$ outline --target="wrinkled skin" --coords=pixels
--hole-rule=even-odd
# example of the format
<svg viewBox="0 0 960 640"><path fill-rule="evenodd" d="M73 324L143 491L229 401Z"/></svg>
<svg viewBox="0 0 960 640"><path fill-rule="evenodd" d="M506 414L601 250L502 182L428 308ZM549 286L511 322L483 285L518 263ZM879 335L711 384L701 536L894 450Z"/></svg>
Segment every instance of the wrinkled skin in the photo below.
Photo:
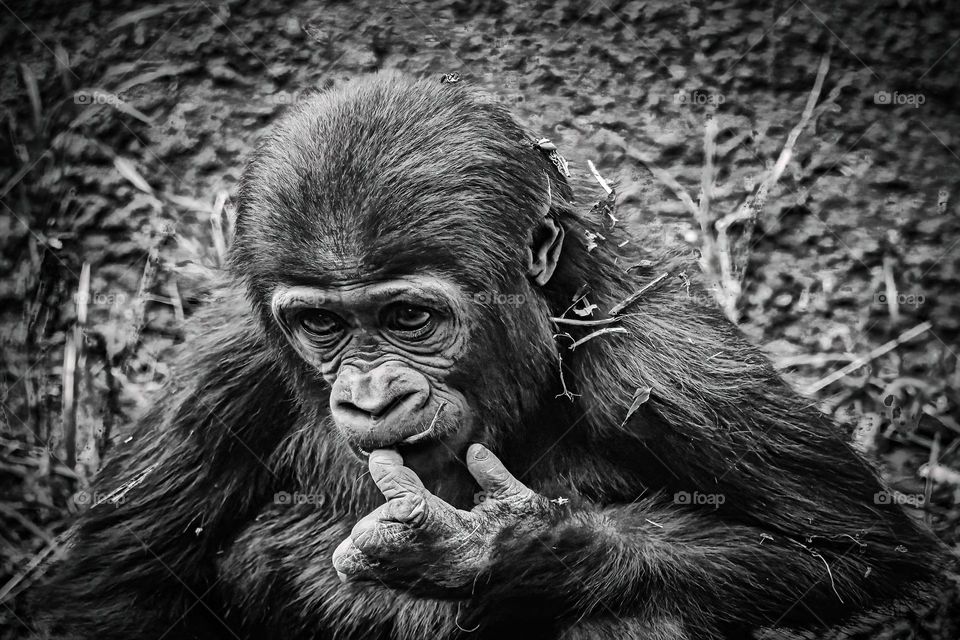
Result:
<svg viewBox="0 0 960 640"><path fill-rule="evenodd" d="M497 539L506 529L524 535L532 534L542 523L550 505L548 499L533 492L509 473L497 457L481 445L474 444L468 450L466 456L467 467L483 493L483 501L469 511L458 509L431 494L413 471L404 466L400 455L391 450L376 450L369 457L370 476L388 501L359 521L333 554L333 563L342 580L374 580L391 586L447 596L463 595L488 564Z"/></svg>

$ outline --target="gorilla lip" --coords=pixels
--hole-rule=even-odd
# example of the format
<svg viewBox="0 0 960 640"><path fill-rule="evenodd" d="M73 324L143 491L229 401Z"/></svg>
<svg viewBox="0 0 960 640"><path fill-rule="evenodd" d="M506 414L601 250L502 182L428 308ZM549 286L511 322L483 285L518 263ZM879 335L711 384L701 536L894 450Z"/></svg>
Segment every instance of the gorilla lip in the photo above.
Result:
<svg viewBox="0 0 960 640"><path fill-rule="evenodd" d="M436 436L436 426L441 413L447 403L446 401L441 401L433 418L430 424L425 430L401 440L393 446L414 446ZM362 461L369 457L370 453L348 438L349 446L356 456Z"/></svg>
<svg viewBox="0 0 960 640"><path fill-rule="evenodd" d="M425 439L434 435L436 425L442 411L446 405L446 401L441 401L438 407L434 417L427 429L417 434L408 437L401 442L403 444L415 444Z"/></svg>

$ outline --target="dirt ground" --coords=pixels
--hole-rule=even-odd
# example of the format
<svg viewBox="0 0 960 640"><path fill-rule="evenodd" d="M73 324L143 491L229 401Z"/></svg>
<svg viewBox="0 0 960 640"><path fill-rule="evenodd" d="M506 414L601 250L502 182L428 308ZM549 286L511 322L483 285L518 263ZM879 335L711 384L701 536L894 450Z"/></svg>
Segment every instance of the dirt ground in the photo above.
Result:
<svg viewBox="0 0 960 640"><path fill-rule="evenodd" d="M21 598L47 560L59 553L57 539L90 501L89 480L168 375L169 349L181 339L183 322L203 299L208 270L221 267L242 161L278 114L312 92L383 67L436 76L455 70L516 111L531 128L558 145L576 173L589 178L587 159L618 189L621 217L642 244L700 243L699 225L651 165L666 172L697 200L704 163L704 130L710 117L717 125L717 187L711 206L724 213L734 212L764 170L773 166L802 113L823 59L829 64L819 101L749 238L735 248L747 264L737 318L750 339L763 346L786 377L837 418L862 450L878 457L887 478L904 496L922 496L914 510L955 553L960 532L960 292L960 7L945 0L695 2L688 0L507 3L495 1L292 3L187 1L147 5L125 1L11 3L0 8L2 131L0 138L0 374L0 638L23 637L30 627ZM951 571L939 606L910 608L848 636L865 638L960 638L958 576ZM581 197L586 206L600 197L599 187ZM902 343L878 349L907 333ZM850 364L846 375L827 377Z"/></svg>

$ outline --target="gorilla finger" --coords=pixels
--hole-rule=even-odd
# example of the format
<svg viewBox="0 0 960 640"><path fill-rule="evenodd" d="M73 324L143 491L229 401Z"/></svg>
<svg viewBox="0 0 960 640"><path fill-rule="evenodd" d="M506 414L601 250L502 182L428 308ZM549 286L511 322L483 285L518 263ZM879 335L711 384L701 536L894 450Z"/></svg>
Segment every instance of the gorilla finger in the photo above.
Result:
<svg viewBox="0 0 960 640"><path fill-rule="evenodd" d="M392 500L413 494L426 495L428 492L415 472L403 465L402 457L396 451L387 449L379 449L370 454L368 465L371 476L382 493L388 500Z"/></svg>
<svg viewBox="0 0 960 640"><path fill-rule="evenodd" d="M381 521L389 519L388 512L388 505L391 503L385 503L374 510L355 523L349 536L350 540L359 533L377 525Z"/></svg>
<svg viewBox="0 0 960 640"><path fill-rule="evenodd" d="M370 564L367 558L353 542L351 538L347 538L340 544L334 552L332 558L333 565L341 581L346 582L352 579L360 579L370 572Z"/></svg>
<svg viewBox="0 0 960 640"><path fill-rule="evenodd" d="M468 469L483 490L489 497L498 499L522 497L533 493L529 488L514 477L491 451L482 445L476 443L469 446L466 456L466 461Z"/></svg>
<svg viewBox="0 0 960 640"><path fill-rule="evenodd" d="M399 499L389 500L381 517L382 520L401 523L416 527L425 525L433 514L425 493L410 493Z"/></svg>
<svg viewBox="0 0 960 640"><path fill-rule="evenodd" d="M368 557L379 558L394 556L400 553L409 546L415 537L415 531L407 525L393 521L373 520L364 520L358 523L351 532L350 539L356 548Z"/></svg>

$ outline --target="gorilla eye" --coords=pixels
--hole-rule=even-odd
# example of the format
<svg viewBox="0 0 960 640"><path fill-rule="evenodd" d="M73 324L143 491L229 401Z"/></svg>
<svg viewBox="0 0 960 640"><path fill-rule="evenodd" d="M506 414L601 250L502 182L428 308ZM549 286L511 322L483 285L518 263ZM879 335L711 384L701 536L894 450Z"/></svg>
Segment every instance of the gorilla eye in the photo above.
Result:
<svg viewBox="0 0 960 640"><path fill-rule="evenodd" d="M312 309L299 312L296 317L296 321L305 332L318 339L325 342L329 342L337 338L342 331L344 325L341 319L337 316L331 313L317 309Z"/></svg>
<svg viewBox="0 0 960 640"><path fill-rule="evenodd" d="M423 338L431 332L433 327L433 313L428 309L416 305L400 304L389 307L384 319L384 323L387 328L407 339L414 339Z"/></svg>

